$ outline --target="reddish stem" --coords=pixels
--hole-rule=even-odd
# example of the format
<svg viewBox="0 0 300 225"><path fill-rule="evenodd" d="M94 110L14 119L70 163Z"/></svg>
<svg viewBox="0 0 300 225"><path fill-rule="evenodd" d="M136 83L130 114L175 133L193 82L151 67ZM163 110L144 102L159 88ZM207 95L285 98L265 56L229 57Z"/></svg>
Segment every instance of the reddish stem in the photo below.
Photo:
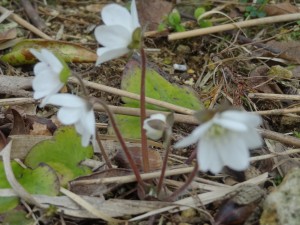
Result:
<svg viewBox="0 0 300 225"><path fill-rule="evenodd" d="M163 183L166 169L167 167L168 158L170 150L171 137L172 133L171 128L168 128L167 132L166 130L166 134L165 143L166 143L165 148L165 156L163 161L163 165L161 170L161 174L159 180L157 188L157 196L158 196L162 188Z"/></svg>
<svg viewBox="0 0 300 225"><path fill-rule="evenodd" d="M146 132L143 128L143 123L146 117L146 110L145 91L146 71L146 56L143 48L142 46L140 50L141 58L141 78L140 97L140 114L141 134L141 147L142 153L143 169L145 173L149 172L150 171L149 158Z"/></svg>
<svg viewBox="0 0 300 225"><path fill-rule="evenodd" d="M185 183L178 189L170 195L167 199L167 201L175 201L173 200L179 196L179 194L180 194L188 188L188 187L192 182L194 178L197 174L198 170L198 163L196 163L196 164L193 171L192 172L189 176Z"/></svg>
<svg viewBox="0 0 300 225"><path fill-rule="evenodd" d="M140 173L132 157L130 152L127 147L125 141L118 128L113 115L106 103L99 99L95 99L95 101L102 105L103 109L104 108L108 115L112 126L120 144L127 158L128 162L132 169L136 177L137 181L140 185L141 187L145 187L144 183L140 175Z"/></svg>

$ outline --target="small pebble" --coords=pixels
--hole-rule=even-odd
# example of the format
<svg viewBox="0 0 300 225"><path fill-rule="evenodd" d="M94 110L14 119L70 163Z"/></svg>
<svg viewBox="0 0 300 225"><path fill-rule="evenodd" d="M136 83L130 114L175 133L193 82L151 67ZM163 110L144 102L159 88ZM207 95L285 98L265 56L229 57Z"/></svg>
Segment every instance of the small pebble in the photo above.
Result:
<svg viewBox="0 0 300 225"><path fill-rule="evenodd" d="M183 72L187 70L187 66L183 64L173 64L173 68L176 70L181 71Z"/></svg>

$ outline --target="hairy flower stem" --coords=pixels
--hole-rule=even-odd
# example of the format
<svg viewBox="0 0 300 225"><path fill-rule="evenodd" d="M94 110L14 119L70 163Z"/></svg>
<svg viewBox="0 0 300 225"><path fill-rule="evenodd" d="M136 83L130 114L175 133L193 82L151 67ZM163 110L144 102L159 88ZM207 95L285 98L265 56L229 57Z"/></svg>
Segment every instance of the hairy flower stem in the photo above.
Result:
<svg viewBox="0 0 300 225"><path fill-rule="evenodd" d="M161 191L164 179L165 173L167 166L168 158L170 151L170 146L172 135L171 137L172 132L171 129L167 129L165 137L165 156L164 158L160 176L157 188L157 196L159 196L160 191Z"/></svg>
<svg viewBox="0 0 300 225"><path fill-rule="evenodd" d="M150 171L149 158L147 140L146 132L143 128L143 123L146 117L146 110L145 91L146 71L146 57L145 52L143 47L142 46L140 50L141 58L141 77L140 96L140 114L141 134L141 145L142 155L143 169L145 173L149 172Z"/></svg>
<svg viewBox="0 0 300 225"><path fill-rule="evenodd" d="M196 163L196 164L193 171L192 172L189 176L185 183L178 189L169 196L166 200L169 201L174 201L182 192L186 190L193 180L196 175L197 175L198 169L198 163Z"/></svg>
<svg viewBox="0 0 300 225"><path fill-rule="evenodd" d="M112 169L113 167L111 161L106 153L105 149L100 139L100 137L97 131L96 132L96 139L100 149L102 155L108 167L108 168Z"/></svg>
<svg viewBox="0 0 300 225"><path fill-rule="evenodd" d="M97 102L102 105L102 106L107 113L109 117L110 121L116 135L127 158L128 162L132 169L136 177L136 179L139 185L144 188L145 186L140 174L140 173L129 151L126 145L125 141L118 128L113 115L109 108L105 102L99 99L94 98L94 101Z"/></svg>
<svg viewBox="0 0 300 225"><path fill-rule="evenodd" d="M79 82L83 92L83 95L86 97L88 97L89 93L80 75L76 73L73 72L72 74Z"/></svg>

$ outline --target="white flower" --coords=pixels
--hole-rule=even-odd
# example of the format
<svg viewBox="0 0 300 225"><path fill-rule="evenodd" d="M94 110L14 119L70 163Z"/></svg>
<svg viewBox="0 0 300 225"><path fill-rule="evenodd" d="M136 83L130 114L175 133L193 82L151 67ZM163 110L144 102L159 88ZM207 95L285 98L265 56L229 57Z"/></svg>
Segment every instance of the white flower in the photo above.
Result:
<svg viewBox="0 0 300 225"><path fill-rule="evenodd" d="M197 127L190 135L176 143L174 147L177 148L181 148L198 142L197 151L197 160L199 164L199 168L203 171L211 171L212 173L216 173L220 172L224 165L238 171L245 170L249 165L249 153L248 149L257 148L262 145L262 139L255 128L262 123L260 116L247 112L229 110L217 114L210 120Z"/></svg>
<svg viewBox="0 0 300 225"><path fill-rule="evenodd" d="M146 136L153 140L157 140L161 138L163 134L166 127L166 116L163 114L154 114L150 116L150 118L144 120L143 127L146 131Z"/></svg>
<svg viewBox="0 0 300 225"><path fill-rule="evenodd" d="M96 65L124 55L130 51L130 46L134 40L133 41L135 31L140 27L135 1L136 0L132 0L131 7L131 13L125 8L119 5L115 4L110 4L106 6L102 9L101 16L103 21L105 25L98 26L95 30L95 36L98 42L105 47L98 48L97 52L98 58Z"/></svg>
<svg viewBox="0 0 300 225"><path fill-rule="evenodd" d="M66 72L69 73L69 71L65 71L66 68L63 64L53 53L46 49L41 49L40 53L36 49L30 49L30 51L36 58L41 61L34 66L34 71L35 77L33 80L32 86L34 91L34 98L39 99L44 98L39 106L43 107L46 104L47 98L56 93L64 86L64 82L62 82L62 73Z"/></svg>
<svg viewBox="0 0 300 225"><path fill-rule="evenodd" d="M75 95L67 94L56 94L49 97L46 104L51 104L62 107L59 110L57 115L60 122L65 125L70 125L74 124L77 132L82 136L82 146L88 146L91 138L94 139L95 137L95 118L93 109L89 102L88 102L82 98Z"/></svg>

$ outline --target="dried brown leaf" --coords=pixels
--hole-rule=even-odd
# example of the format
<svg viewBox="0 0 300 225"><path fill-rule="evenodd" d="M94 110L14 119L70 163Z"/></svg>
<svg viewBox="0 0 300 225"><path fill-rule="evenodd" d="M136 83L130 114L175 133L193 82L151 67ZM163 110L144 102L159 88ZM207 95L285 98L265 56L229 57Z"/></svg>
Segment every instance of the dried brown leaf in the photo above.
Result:
<svg viewBox="0 0 300 225"><path fill-rule="evenodd" d="M162 165L162 159L158 151L156 151L152 149L148 149L149 159L149 166L150 171L153 171L161 169ZM130 151L134 161L138 168L138 169L142 170L143 166L142 165L142 153L140 147L128 147L129 151ZM129 165L126 157L124 151L119 151L116 156L115 159L118 165L123 168L130 168L130 165Z"/></svg>
<svg viewBox="0 0 300 225"><path fill-rule="evenodd" d="M289 2L282 2L284 3L272 4L266 5L264 8L264 10L268 16L272 16L286 14L295 13L299 12L299 9L295 6L293 5Z"/></svg>
<svg viewBox="0 0 300 225"><path fill-rule="evenodd" d="M10 133L10 135L17 135L28 134L28 130L26 128L25 123L22 116L20 114L17 110L13 109L11 109L11 111L13 115L13 125L12 129Z"/></svg>
<svg viewBox="0 0 300 225"><path fill-rule="evenodd" d="M268 42L267 45L271 46L271 47L280 51L281 53L276 57L279 57L290 61L296 63L300 64L300 57L299 53L300 49L300 41L288 41L282 42L274 41L275 40Z"/></svg>
<svg viewBox="0 0 300 225"><path fill-rule="evenodd" d="M139 12L139 16L141 24L148 27L148 30L157 30L158 25L163 21L163 17L168 15L172 9L172 7L173 7L171 3L164 0L156 0L148 1L144 0L139 2L137 6Z"/></svg>
<svg viewBox="0 0 300 225"><path fill-rule="evenodd" d="M17 34L17 30L14 28L9 30L8 30L0 33L0 43L16 38Z"/></svg>
<svg viewBox="0 0 300 225"><path fill-rule="evenodd" d="M21 160L25 158L31 148L36 144L42 141L47 140L52 138L52 136L31 135L11 135L13 136L8 136L13 140L12 147L11 158L17 158L21 159Z"/></svg>
<svg viewBox="0 0 300 225"><path fill-rule="evenodd" d="M32 125L32 130L30 130L30 134L33 135L45 135L47 136L52 135L50 131L48 129L46 124L43 124L35 122Z"/></svg>

